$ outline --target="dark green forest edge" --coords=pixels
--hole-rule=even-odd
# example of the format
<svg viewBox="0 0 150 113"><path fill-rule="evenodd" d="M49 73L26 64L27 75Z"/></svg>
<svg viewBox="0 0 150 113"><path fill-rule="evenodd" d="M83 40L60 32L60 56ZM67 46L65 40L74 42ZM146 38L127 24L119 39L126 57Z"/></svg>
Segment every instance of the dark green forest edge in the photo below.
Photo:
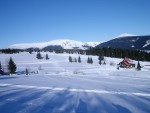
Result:
<svg viewBox="0 0 150 113"><path fill-rule="evenodd" d="M115 58L123 58L127 57L133 59L133 60L142 61L150 61L150 53L148 52L143 51L139 50L135 50L123 49L115 48L117 49L109 48L103 48L101 49L97 48L93 48L86 51L87 56L88 55L92 55L103 56Z"/></svg>
<svg viewBox="0 0 150 113"><path fill-rule="evenodd" d="M73 54L74 53L83 54L90 55L103 56L115 58L123 58L127 57L133 59L133 60L142 61L150 61L150 52L147 52L139 50L133 50L125 49L115 48L117 49L111 48L91 48L87 50L48 50L50 51L45 50L33 49L31 48L26 50L14 49L2 49L1 48L0 53L11 54L23 52L30 52L28 53L32 54L32 52L43 52L41 51L49 52L62 53L66 52L65 53Z"/></svg>

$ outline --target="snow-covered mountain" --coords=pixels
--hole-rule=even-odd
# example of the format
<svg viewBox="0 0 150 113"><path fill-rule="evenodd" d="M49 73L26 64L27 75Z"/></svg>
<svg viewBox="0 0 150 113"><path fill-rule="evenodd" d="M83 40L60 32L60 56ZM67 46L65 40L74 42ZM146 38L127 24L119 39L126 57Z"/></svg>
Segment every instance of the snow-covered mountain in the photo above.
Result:
<svg viewBox="0 0 150 113"><path fill-rule="evenodd" d="M97 46L99 48L108 47L115 48L130 49L147 50L145 51L150 50L150 35L143 36L139 36L125 33L126 34L122 34L117 37L116 37L113 39L109 41L102 43Z"/></svg>
<svg viewBox="0 0 150 113"><path fill-rule="evenodd" d="M15 44L8 47L8 48L19 49L25 49L32 48L47 49L75 49L73 48L85 50L91 47L94 47L98 45L99 44L101 43L99 42L84 42L72 40L66 39L59 39L57 40L53 40L48 42L34 43L29 43Z"/></svg>
<svg viewBox="0 0 150 113"><path fill-rule="evenodd" d="M124 34L121 34L115 38L122 38L132 36L137 36L137 35L126 33L122 33Z"/></svg>

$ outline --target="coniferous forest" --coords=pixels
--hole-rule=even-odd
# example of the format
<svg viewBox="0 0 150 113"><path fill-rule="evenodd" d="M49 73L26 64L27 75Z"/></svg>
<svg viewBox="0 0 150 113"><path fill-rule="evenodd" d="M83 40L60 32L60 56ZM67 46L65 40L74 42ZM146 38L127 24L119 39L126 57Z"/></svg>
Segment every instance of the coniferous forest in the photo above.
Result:
<svg viewBox="0 0 150 113"><path fill-rule="evenodd" d="M123 58L128 57L134 60L146 61L150 61L150 53L148 52L143 51L139 50L132 50L126 49L122 49L116 48L118 49L108 48L100 48L102 49L98 48L92 48L86 51L87 56L88 55L92 55L103 56L117 58Z"/></svg>
<svg viewBox="0 0 150 113"><path fill-rule="evenodd" d="M103 58L103 56L115 58L123 58L128 57L134 60L143 61L150 61L150 52L149 52L138 50L123 49L117 48L113 49L115 48L108 48L104 47L106 48L91 48L85 51L86 50L59 50L61 51L57 50L56 49L55 53L63 53L65 52L71 54L76 53L80 54L93 55L102 56ZM28 50L12 49L2 49L1 48L0 53L11 54L22 52L24 52L25 51L30 53L30 51ZM37 52L37 50L33 50L31 51L36 52ZM39 51L45 51L43 50L38 50ZM48 51L51 52L53 51Z"/></svg>

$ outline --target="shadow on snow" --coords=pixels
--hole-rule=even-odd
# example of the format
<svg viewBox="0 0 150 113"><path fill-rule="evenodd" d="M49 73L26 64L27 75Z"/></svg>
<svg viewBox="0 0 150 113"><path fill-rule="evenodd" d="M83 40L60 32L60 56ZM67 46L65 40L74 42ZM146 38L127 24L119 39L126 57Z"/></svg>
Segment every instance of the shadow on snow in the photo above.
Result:
<svg viewBox="0 0 150 113"><path fill-rule="evenodd" d="M104 112L111 113L133 113L127 108L129 107L124 106L118 102L115 102L109 101L109 94L108 96L103 94L101 95L82 92L71 92L70 93L69 88L65 90L61 91L46 90L32 89L33 88L27 89L20 89L22 88L15 89L8 87L3 87L4 89L0 91L0 112L3 113L53 113L106 113ZM115 98L119 98L124 101L131 104L132 105L136 108L136 107L142 111L148 113L150 110L148 107L150 104L150 102L147 106L145 103L144 105L142 100L146 98L140 97L133 98L135 97L133 97L113 95ZM95 105L91 102L95 99L97 103Z"/></svg>

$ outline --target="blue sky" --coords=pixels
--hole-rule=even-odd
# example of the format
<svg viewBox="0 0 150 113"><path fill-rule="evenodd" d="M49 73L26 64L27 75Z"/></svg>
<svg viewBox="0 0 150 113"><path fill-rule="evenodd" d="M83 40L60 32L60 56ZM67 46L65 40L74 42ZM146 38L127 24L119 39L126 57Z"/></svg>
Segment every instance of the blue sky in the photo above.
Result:
<svg viewBox="0 0 150 113"><path fill-rule="evenodd" d="M38 42L42 42L49 41L55 39L63 39L61 38L83 41L105 41L113 38L123 33L128 33L138 35L150 35L150 0L0 0L0 48L6 47L12 44L19 43Z"/></svg>

